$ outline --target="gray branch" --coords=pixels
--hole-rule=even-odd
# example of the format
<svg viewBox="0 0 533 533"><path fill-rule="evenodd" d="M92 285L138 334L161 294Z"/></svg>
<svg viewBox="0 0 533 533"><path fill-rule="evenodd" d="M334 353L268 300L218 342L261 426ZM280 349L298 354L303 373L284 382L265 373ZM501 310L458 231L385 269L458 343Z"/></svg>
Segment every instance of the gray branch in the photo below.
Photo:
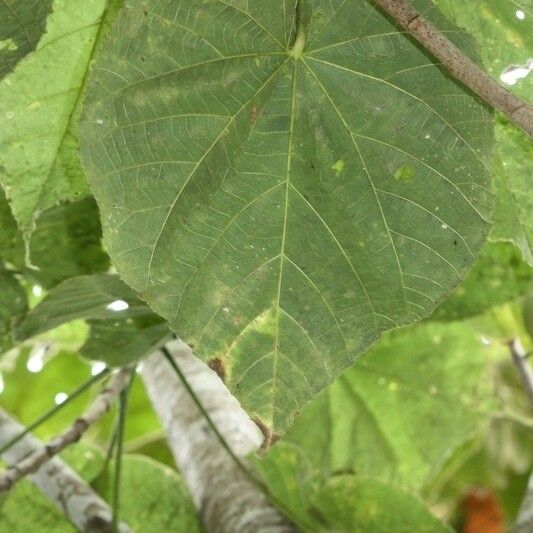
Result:
<svg viewBox="0 0 533 533"><path fill-rule="evenodd" d="M88 428L109 411L113 403L129 381L132 369L120 369L112 378L108 385L101 391L87 410L81 416L76 419L72 425L45 445L34 449L29 455L21 456L20 460L11 465L6 471L0 474L0 492L8 490L18 481L31 473L35 472L43 465L69 445L78 441Z"/></svg>
<svg viewBox="0 0 533 533"><path fill-rule="evenodd" d="M166 431L167 439L175 460L188 487L207 532L250 533L260 531L281 533L295 530L268 500L263 491L249 480L217 439L171 367L160 351L156 352L143 361L142 374L150 399ZM216 426L237 457L242 459L259 449L263 440L262 434L229 391L215 372L193 355L189 347L180 341L170 341L166 346Z"/></svg>
<svg viewBox="0 0 533 533"><path fill-rule="evenodd" d="M55 506L81 531L91 533L111 532L112 511L105 501L99 497L81 477L58 457L53 457L28 477ZM44 444L31 434L27 434L2 454L2 459L9 464L17 464L25 458L43 449ZM0 408L0 446L8 442L25 428ZM125 524L121 524L119 529L120 533L129 533L129 529Z"/></svg>

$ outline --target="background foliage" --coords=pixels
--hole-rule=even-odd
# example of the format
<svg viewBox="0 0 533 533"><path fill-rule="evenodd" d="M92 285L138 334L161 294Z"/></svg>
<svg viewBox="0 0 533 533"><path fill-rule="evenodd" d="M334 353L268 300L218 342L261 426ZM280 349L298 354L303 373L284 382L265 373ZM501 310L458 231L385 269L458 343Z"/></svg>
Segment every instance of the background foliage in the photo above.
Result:
<svg viewBox="0 0 533 533"><path fill-rule="evenodd" d="M145 2L129 1L105 50L101 45L122 2L113 0L53 0L30 10L30 2L17 2L17 17L3 13L12 3L0 3L0 350L0 405L27 424L106 364L117 365L136 360L170 335L167 324L144 304L144 298L189 340L195 341L208 323L210 339L198 351L206 360L218 355L235 338L232 357L225 359L232 389L250 411L261 415L284 439L254 463L272 490L309 529L379 531L446 531L449 525L460 529L473 515L471 502L479 488L488 491L507 525L515 519L531 470L533 417L505 343L515 335L532 348L532 207L527 185L531 145L523 133L497 115L494 172L496 208L489 241L468 270L488 228L488 196L472 183L471 173L487 187L488 174L471 152L454 148L446 161L438 151L431 160L425 151L455 140L454 127L489 160L490 128L480 126L490 115L473 97L459 107L447 101L464 91L432 65L431 77L393 73L430 62L420 49L401 35L382 37L376 49L359 43L336 56L330 48L317 53L322 60L350 69L345 55L367 54L359 93L372 93L372 101L357 100L343 120L320 94L317 77L342 101L354 80L345 73L340 82L323 66L299 73L298 102L309 97L317 109L329 108L319 120L337 134L322 149L305 133L321 124L289 95L290 83L283 79L241 109L232 101L243 96L231 81L213 97L211 114L221 114L220 100L234 106L209 123L166 118L165 84L143 81L139 67L157 78L193 47L203 60L215 51L177 27L171 53L158 38L170 29L164 11L144 14ZM125 439L123 516L138 531L199 530L199 525L139 378L131 388ZM211 165L224 151L269 156L271 167L261 170L262 189L240 190L234 182L228 190L244 196L228 206L228 232L210 266L198 228L224 222L211 213L225 198L205 204L201 184L188 188L178 215L167 231L159 215L147 222L146 209L164 214L176 197L176 184L167 184L166 150L175 130L178 135L186 131L199 142L194 158L172 170L218 181ZM533 10L530 2L437 0L442 13L478 41L474 49L462 32L449 34L479 56L492 75L506 79L527 61L531 49ZM346 269L331 236L302 209L282 215L286 192L298 196L284 181L288 160L286 127L303 146L301 158L323 168L323 191L304 191L304 171L294 162L303 198L330 217L326 226L350 233L358 249L348 251L382 314L396 313L392 324L384 318L371 332L349 305L341 305L323 272L338 280ZM338 154L352 134L359 137L369 173L382 175L385 164L387 181L377 185L419 203L435 201L433 185L421 189L421 180L436 178L426 165L457 180L461 193L482 210L483 218L458 214L449 204L451 188L439 200L444 206L432 228L416 209L384 201L384 213L398 224L390 227L376 211L379 201L359 220L346 222L344 198L354 191L347 170L365 167L356 149ZM68 523L26 481L0 503L0 530L68 531ZM117 414L112 412L64 457L108 500L113 465L104 461ZM277 420L252 390L272 378L272 368L257 363L273 346L277 349L310 354L315 343L333 375L316 375L323 362L295 370L288 360L279 367L279 382L265 393L286 407ZM260 41L235 40L233 52L215 25L212 29L220 53L271 50L274 41L288 39L288 26L265 19ZM97 387L81 395L35 431L47 439L69 424L96 393ZM127 166L139 165L138 190L155 172L163 182L158 197L141 197L133 187L116 202L121 174ZM429 318L417 324L387 333L362 356L381 331L411 321L399 297L398 260L409 278L415 313ZM433 311L458 280L445 273L434 279L443 265L402 235L419 229L440 255L467 280ZM360 17L371 16L368 37L394 27L383 17L372 18L369 3L359 2L361 12L339 16L339 32L349 41ZM414 132L422 127L431 137L399 148L416 152L415 158L367 140L372 135ZM261 272L229 302L228 287L242 282L257 265L281 254L302 259L301 264L287 262ZM287 220L289 230L320 237L320 242L306 242L314 251L323 246L321 262L314 262L293 242L284 240ZM99 203L106 238L104 247L98 209L80 161L78 124L88 83L88 104L83 118L84 156L92 188ZM242 61L234 74L268 78L271 59ZM363 108L380 104L400 112L380 115L367 131L356 122ZM258 215L245 207L264 193L267 200L257 206L272 217L247 234ZM376 91L389 78L424 101L412 105L388 86ZM164 266L171 248L196 272L179 278L183 265ZM305 306L318 310L299 330L289 317ZM531 77L524 76L509 87L524 98L531 96ZM427 1L416 3L445 29L456 31ZM154 265L145 251L160 231L166 232ZM285 107L279 122L268 118L272 99L283 100ZM315 28L328 21L327 2L316 2ZM122 277L142 293L141 298L111 271L107 250ZM211 155L205 151L224 127L229 133ZM447 127L427 110L430 101L454 126ZM387 299L373 280L378 273L389 280ZM317 49L335 43L326 26ZM255 371L239 391L237 377L253 367ZM353 350L335 352L343 333ZM245 156L236 169L242 179L250 170ZM330 333L336 313L349 323ZM121 106L135 105L139 116L122 115ZM252 118L256 136L241 145ZM130 68L119 62L132 42ZM120 313L107 307L118 300L129 306ZM148 35L146 17L163 31ZM120 101L105 97L106 87L121 94ZM318 380L307 392L301 375ZM211 66L201 74L217 78L221 73ZM272 298L288 315L273 314ZM248 247L242 256L234 252L237 241ZM159 129L133 124L150 119ZM343 214L335 217L326 194ZM133 269L132 254L140 258L140 268ZM466 168L454 173L458 156ZM370 226L374 244L364 241ZM253 361L244 357L254 346ZM218 281L209 274L218 267ZM306 402L331 381L312 402ZM286 398L297 393L293 406ZM184 111L191 102L179 100Z"/></svg>

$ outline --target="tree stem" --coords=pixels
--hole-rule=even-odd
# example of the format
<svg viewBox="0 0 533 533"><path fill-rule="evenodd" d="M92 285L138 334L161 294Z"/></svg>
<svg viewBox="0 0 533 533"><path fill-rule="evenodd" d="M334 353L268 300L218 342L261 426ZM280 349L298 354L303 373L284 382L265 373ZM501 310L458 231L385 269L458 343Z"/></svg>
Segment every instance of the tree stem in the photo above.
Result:
<svg viewBox="0 0 533 533"><path fill-rule="evenodd" d="M66 517L78 530L90 533L96 533L110 530L112 519L112 511L105 501L97 495L81 477L58 457L54 457L27 478L38 487L41 491ZM25 432L24 437L20 439L1 454L2 459L9 464L18 464L26 457L43 449L44 444L30 433ZM24 427L0 409L0 445L12 439L14 435L20 435ZM123 523L119 527L120 533L127 533L131 530Z"/></svg>
<svg viewBox="0 0 533 533"><path fill-rule="evenodd" d="M294 532L294 527L270 502L263 491L247 476L219 440L202 411L206 412L234 456L242 463L248 454L256 452L261 446L264 437L214 371L194 356L189 347L180 341L171 341L164 346L176 364L171 366L159 350L143 361L142 374L149 397L166 431L168 443L197 508L206 531L252 533L258 531L269 531L273 533ZM194 394L193 398L177 372L176 367ZM201 410L194 398L201 404Z"/></svg>
<svg viewBox="0 0 533 533"><path fill-rule="evenodd" d="M533 136L533 107L514 95L496 81L449 40L427 19L412 6L410 0L374 0L376 4L417 40L422 46L441 62L451 75L468 87L494 108L502 112L511 120L528 134Z"/></svg>

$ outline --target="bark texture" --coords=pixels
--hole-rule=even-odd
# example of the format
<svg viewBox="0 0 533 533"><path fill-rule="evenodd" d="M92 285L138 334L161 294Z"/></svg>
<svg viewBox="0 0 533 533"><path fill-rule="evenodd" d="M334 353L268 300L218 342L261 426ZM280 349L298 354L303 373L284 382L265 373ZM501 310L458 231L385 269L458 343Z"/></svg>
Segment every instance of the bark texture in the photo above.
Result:
<svg viewBox="0 0 533 533"><path fill-rule="evenodd" d="M189 489L207 532L235 533L278 532L296 531L293 527L268 500L262 490L250 481L222 446L168 362L160 352L156 352L143 361L142 374L151 401L163 424L175 460ZM263 440L262 434L229 391L216 373L193 355L189 347L180 341L170 341L166 346L210 417L237 457L243 459L260 448Z"/></svg>
<svg viewBox="0 0 533 533"><path fill-rule="evenodd" d="M112 511L105 501L98 496L81 477L58 457L54 457L28 477L59 510L81 531L91 533L111 532L112 516ZM27 434L2 454L2 459L9 464L19 463L23 458L43 449L44 444L31 434ZM23 426L0 409L0 445L6 443L24 430ZM129 533L129 528L124 524L120 524L119 529L120 533Z"/></svg>
<svg viewBox="0 0 533 533"><path fill-rule="evenodd" d="M8 490L18 481L29 474L34 472L69 445L79 440L83 434L91 425L108 412L116 398L129 382L132 370L124 368L118 371L112 378L108 385L101 391L87 410L69 427L62 433L46 444L33 450L30 454L22 455L20 460L13 464L4 472L0 474L0 492Z"/></svg>
<svg viewBox="0 0 533 533"><path fill-rule="evenodd" d="M409 0L374 0L376 4L393 18L427 50L442 63L452 76L459 80L482 98L490 105L504 113L517 125L530 135L533 135L533 106L527 104L503 87L450 41L427 19L414 8Z"/></svg>

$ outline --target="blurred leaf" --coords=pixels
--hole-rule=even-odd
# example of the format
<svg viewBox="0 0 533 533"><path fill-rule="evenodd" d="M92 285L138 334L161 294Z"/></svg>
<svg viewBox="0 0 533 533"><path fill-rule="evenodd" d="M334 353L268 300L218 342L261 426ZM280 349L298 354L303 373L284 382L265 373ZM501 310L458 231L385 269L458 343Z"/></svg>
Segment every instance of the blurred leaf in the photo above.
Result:
<svg viewBox="0 0 533 533"><path fill-rule="evenodd" d="M527 295L524 299L523 306L523 318L525 327L530 337L533 338L533 292Z"/></svg>
<svg viewBox="0 0 533 533"><path fill-rule="evenodd" d="M62 393L67 394L91 377L91 366L74 353L62 351L54 355L52 345L47 351L45 345L40 343L32 348L23 347L16 358L9 364L5 364L2 372L4 384L4 389L0 397L0 403L5 410L11 413L24 424L29 424L55 404L57 394ZM50 438L73 422L80 413L87 405L98 389L96 385L93 390L85 392L71 403L63 408L35 431L35 435L44 439Z"/></svg>
<svg viewBox="0 0 533 533"><path fill-rule="evenodd" d="M533 158L533 143L524 133L503 119L497 121L496 135L497 148L501 162L497 162L495 183L497 201L494 216L494 226L490 236L493 241L512 241L522 253L524 260L533 267L533 196L531 192L531 162ZM533 19L533 12L529 18Z"/></svg>
<svg viewBox="0 0 533 533"><path fill-rule="evenodd" d="M34 49L45 30L46 19L52 8L52 0L3 0L0 4L0 80L13 70L18 62L26 55Z"/></svg>
<svg viewBox="0 0 533 533"><path fill-rule="evenodd" d="M125 455L122 459L120 494L120 517L135 531L139 533L158 533L169 531L193 533L202 531L198 517L183 482L175 470L142 456ZM109 502L112 492L112 471L105 476L106 484L100 489L102 493Z"/></svg>
<svg viewBox="0 0 533 533"><path fill-rule="evenodd" d="M290 511L292 516L303 531L322 531L374 533L426 532L443 533L452 531L433 516L420 500L397 487L384 481L362 475L351 475L345 474L328 478L320 483L314 478L312 468L302 458L297 449L290 445L282 442L277 445L265 459L253 461L271 491Z"/></svg>
<svg viewBox="0 0 533 533"><path fill-rule="evenodd" d="M314 510L321 515L326 523L325 531L357 531L363 533L451 533L452 530L433 516L420 500L396 487L377 480L352 476L348 477L332 478L323 488L316 497L314 501Z"/></svg>
<svg viewBox="0 0 533 533"><path fill-rule="evenodd" d="M520 252L513 246L507 243L487 243L483 248L473 268L462 285L436 310L430 319L441 320L458 320L481 314L490 308L512 300L533 289L533 271L522 259Z"/></svg>
<svg viewBox="0 0 533 533"><path fill-rule="evenodd" d="M326 476L332 473L350 471L389 480L415 491L422 489L437 473L448 456L467 439L481 430L487 422L487 415L496 404L493 395L489 360L504 347L484 345L478 333L466 324L458 323L442 324L430 322L388 334L317 399L305 409L285 439L305 451L312 463Z"/></svg>
<svg viewBox="0 0 533 533"><path fill-rule="evenodd" d="M27 298L25 290L22 288L19 282L13 274L4 270L0 264L0 355L13 346L14 338L14 332L18 324L24 316L27 310Z"/></svg>
<svg viewBox="0 0 533 533"><path fill-rule="evenodd" d="M119 0L71 0L67 1L55 0L52 13L47 19L47 32L41 39L36 49L0 85L0 181L6 193L16 220L27 241L33 229L35 221L43 211L55 205L60 201L76 199L89 192L78 158L77 127L78 110L83 92L87 70L103 28L102 19L112 12Z"/></svg>
<svg viewBox="0 0 533 533"><path fill-rule="evenodd" d="M91 328L88 340L80 352L89 358L104 361L112 366L121 366L136 360L150 352L171 334L162 319L150 311L134 292L116 276L108 274L98 274L91 276L84 276L68 279L50 291L41 303L31 310L17 331L17 339L23 340L71 321L81 319L86 320Z"/></svg>

